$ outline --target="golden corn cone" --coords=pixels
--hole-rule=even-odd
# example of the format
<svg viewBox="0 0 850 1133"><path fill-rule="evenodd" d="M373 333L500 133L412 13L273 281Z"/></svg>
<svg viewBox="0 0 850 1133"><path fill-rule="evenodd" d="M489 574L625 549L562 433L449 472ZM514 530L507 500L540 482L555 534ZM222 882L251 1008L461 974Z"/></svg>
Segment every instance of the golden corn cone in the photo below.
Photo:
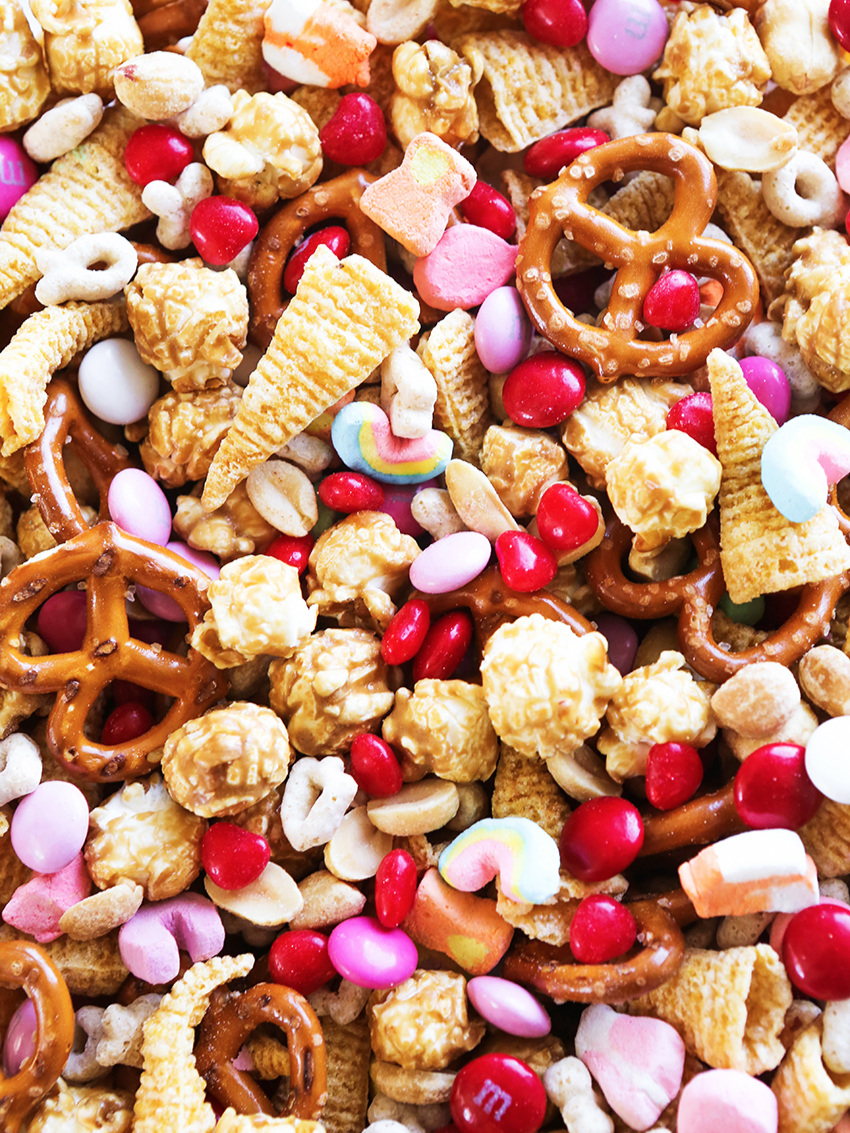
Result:
<svg viewBox="0 0 850 1133"><path fill-rule="evenodd" d="M450 0L453 6L459 8L466 6L468 4L473 7L481 8L496 14L515 15L517 14L522 4L522 0Z"/></svg>
<svg viewBox="0 0 850 1133"><path fill-rule="evenodd" d="M286 1116L271 1116L260 1113L248 1114L238 1114L230 1107L222 1115L215 1127L215 1133L251 1133L256 1130L278 1131L278 1133L325 1133L325 1128L322 1122Z"/></svg>
<svg viewBox="0 0 850 1133"><path fill-rule="evenodd" d="M758 596L834 577L850 567L850 549L839 531L835 510L826 506L806 523L792 524L773 506L761 481L761 453L768 439L777 429L776 422L750 391L739 364L726 353L714 349L708 359L718 456L723 469L719 498L721 529L721 561L728 592L733 602L744 603Z"/></svg>
<svg viewBox="0 0 850 1133"><path fill-rule="evenodd" d="M813 153L832 167L838 149L850 134L850 121L842 116L834 107L830 92L832 87L828 84L816 92L799 97L794 101L784 117L784 121L791 123L797 129L799 149Z"/></svg>
<svg viewBox="0 0 850 1133"><path fill-rule="evenodd" d="M567 798L550 773L544 760L537 756L525 756L503 742L500 746L500 753L495 777L491 808L493 818L514 816L528 819L537 823L557 841L570 810Z"/></svg>
<svg viewBox="0 0 850 1133"><path fill-rule="evenodd" d="M434 427L445 432L454 442L454 456L478 466L478 458L485 433L492 422L489 401L489 374L480 361L474 343L474 319L466 312L458 309L448 314L420 340L417 352L436 381L437 397L434 409Z"/></svg>
<svg viewBox="0 0 850 1133"><path fill-rule="evenodd" d="M717 208L725 230L737 246L750 260L757 273L765 308L784 291L786 271L793 262L793 245L807 230L788 227L774 217L763 201L760 184L745 172L730 172L715 166L718 189Z"/></svg>
<svg viewBox="0 0 850 1133"><path fill-rule="evenodd" d="M19 0L0 0L0 58L5 61L0 73L0 133L13 130L35 118L50 92L50 83L41 50L31 30ZM7 69L11 60L13 64L12 69Z"/></svg>
<svg viewBox="0 0 850 1133"><path fill-rule="evenodd" d="M675 976L653 992L629 1002L626 1009L632 1014L652 1015L669 1023L680 1033L689 1051L713 1068L736 1069L752 1075L758 1075L777 1066L784 1053L779 1037L787 1010L793 998L791 986L780 958L768 944L714 951L687 949L682 966Z"/></svg>
<svg viewBox="0 0 850 1133"><path fill-rule="evenodd" d="M194 34L186 55L200 67L208 86L223 84L233 93L240 88L253 94L265 89L261 46L264 33L264 16L271 0L210 0Z"/></svg>
<svg viewBox="0 0 850 1133"><path fill-rule="evenodd" d="M364 1014L351 1023L341 1026L325 1015L321 1020L325 1041L328 1093L328 1099L320 1116L327 1133L361 1133L366 1124L369 1084L369 1065L371 1049L369 1026Z"/></svg>
<svg viewBox="0 0 850 1133"><path fill-rule="evenodd" d="M235 957L220 957L193 965L165 997L156 1011L145 1023L142 1050L144 1064L134 1108L134 1133L161 1133L164 1127L179 1129L183 1133L212 1133L216 1123L214 1113L205 1096L205 1085L197 1070L193 1054L195 1030L208 1008L211 994L216 987L246 975L253 965L253 956L244 955Z"/></svg>
<svg viewBox="0 0 850 1133"><path fill-rule="evenodd" d="M339 262L330 250L319 247L309 261L296 294L278 322L272 342L250 378L234 422L213 459L201 500L208 512L220 506L247 473L307 427L318 416L362 382L389 353L418 330L416 299L363 257L352 255Z"/></svg>
<svg viewBox="0 0 850 1133"><path fill-rule="evenodd" d="M123 155L130 134L143 123L122 106L106 112L100 125L82 144L60 158L13 207L0 230L0 309L40 277L35 261L36 252L43 247L65 248L81 235L122 230L150 217L150 213L141 201L141 187L132 182L124 166Z"/></svg>
<svg viewBox="0 0 850 1133"><path fill-rule="evenodd" d="M69 303L64 306L48 307L29 316L0 355L0 437L4 456L8 456L36 439L44 428L44 407L47 386L53 373L68 364L77 352L87 348L100 339L127 329L128 324L124 302L103 301L94 303Z"/></svg>
<svg viewBox="0 0 850 1133"><path fill-rule="evenodd" d="M850 871L850 806L836 802L826 797L814 817L798 831L803 841L806 851L816 863L819 875L830 878L842 876Z"/></svg>
<svg viewBox="0 0 850 1133"><path fill-rule="evenodd" d="M824 1021L819 1017L796 1037L774 1076L771 1086L777 1099L779 1119L778 1133L828 1133L850 1107L850 1075L831 1074L823 1064L821 1039Z"/></svg>
<svg viewBox="0 0 850 1133"><path fill-rule="evenodd" d="M498 151L516 152L611 101L619 79L598 65L584 43L571 48L558 48L534 41L526 34L514 30L464 35L452 46L468 59L474 70L483 75L475 92L479 112L481 133Z"/></svg>

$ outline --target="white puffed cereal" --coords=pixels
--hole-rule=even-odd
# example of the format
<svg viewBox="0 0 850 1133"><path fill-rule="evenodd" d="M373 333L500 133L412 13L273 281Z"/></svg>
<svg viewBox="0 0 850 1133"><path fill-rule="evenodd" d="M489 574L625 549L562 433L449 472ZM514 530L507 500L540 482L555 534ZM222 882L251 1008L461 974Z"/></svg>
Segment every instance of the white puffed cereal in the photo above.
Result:
<svg viewBox="0 0 850 1133"><path fill-rule="evenodd" d="M80 363L78 377L80 394L87 408L100 419L113 424L126 425L144 418L159 394L160 376L156 369L142 361L133 342L124 339L112 338L103 340L89 349Z"/></svg>
<svg viewBox="0 0 850 1133"><path fill-rule="evenodd" d="M326 844L334 835L357 792L357 782L345 773L343 761L338 757L331 756L320 760L310 757L300 757L291 768L284 792L280 811L284 834L295 849L301 852L313 847Z"/></svg>
<svg viewBox="0 0 850 1133"><path fill-rule="evenodd" d="M36 251L36 264L42 276L35 288L36 299L46 306L61 304L69 300L94 301L110 298L123 289L133 276L138 265L138 255L132 243L118 233L106 232L81 236L63 249L46 247ZM104 268L93 268L92 264L106 263Z"/></svg>
<svg viewBox="0 0 850 1133"><path fill-rule="evenodd" d="M230 120L234 111L233 102L228 88L222 84L217 84L202 91L192 105L175 117L174 124L184 136L192 138L205 137L223 128Z"/></svg>
<svg viewBox="0 0 850 1133"><path fill-rule="evenodd" d="M247 494L251 503L264 520L284 534L294 537L303 537L314 527L318 519L318 505L315 490L304 472L293 464L283 460L269 460L251 470L246 481Z"/></svg>
<svg viewBox="0 0 850 1133"><path fill-rule="evenodd" d="M822 722L809 738L806 747L805 764L807 773L815 787L829 799L844 805L850 803L850 759L848 755L848 743L850 739L850 717L842 716Z"/></svg>
<svg viewBox="0 0 850 1133"><path fill-rule="evenodd" d="M829 227L839 220L842 204L842 194L835 175L821 158L808 151L798 150L787 163L777 170L766 172L762 178L762 193L767 208L780 222L792 227L804 227L818 225Z"/></svg>
<svg viewBox="0 0 850 1133"><path fill-rule="evenodd" d="M611 105L596 111L589 116L587 125L593 128L603 130L614 140L647 132L651 130L658 111L661 107L660 100L652 97L650 84L643 75L636 74L623 79L618 85L614 93Z"/></svg>
<svg viewBox="0 0 850 1133"><path fill-rule="evenodd" d="M164 120L188 110L201 94L204 88L203 72L193 60L170 51L154 51L131 58L115 68L112 74L117 99L140 117L155 121Z"/></svg>
<svg viewBox="0 0 850 1133"><path fill-rule="evenodd" d="M85 1006L77 1010L75 1017L75 1031L85 1036L85 1042L82 1049L72 1050L62 1071L64 1079L73 1082L89 1082L103 1074L103 1069L96 1057L96 1049L102 1035L102 1024L104 1009L96 1006ZM75 1047L78 1047L78 1038L75 1034Z"/></svg>
<svg viewBox="0 0 850 1133"><path fill-rule="evenodd" d="M91 93L72 98L62 100L44 114L27 130L22 139L23 147L33 160L42 163L53 161L76 147L99 125L103 115L103 102L99 95Z"/></svg>
<svg viewBox="0 0 850 1133"><path fill-rule="evenodd" d="M22 733L15 733L0 741L0 806L32 793L41 782L42 764L39 747L30 737Z"/></svg>
<svg viewBox="0 0 850 1133"><path fill-rule="evenodd" d="M159 180L149 182L142 191L142 203L159 218L156 232L157 238L166 249L175 250L187 247L191 242L190 220L192 212L197 204L211 195L213 190L213 178L208 168L201 163L194 162L186 166L174 184Z"/></svg>
<svg viewBox="0 0 850 1133"><path fill-rule="evenodd" d="M424 437L432 427L433 412L437 394L436 382L429 370L408 343L403 343L390 353L381 366L381 404L389 418L392 431L395 436L410 439Z"/></svg>

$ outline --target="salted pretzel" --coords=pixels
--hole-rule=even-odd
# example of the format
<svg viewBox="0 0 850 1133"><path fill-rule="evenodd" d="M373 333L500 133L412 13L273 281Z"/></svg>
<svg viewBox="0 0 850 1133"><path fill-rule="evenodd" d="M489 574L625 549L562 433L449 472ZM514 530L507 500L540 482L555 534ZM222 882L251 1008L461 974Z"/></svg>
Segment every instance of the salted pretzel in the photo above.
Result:
<svg viewBox="0 0 850 1133"><path fill-rule="evenodd" d="M265 349L272 339L276 325L289 300L283 293L282 281L287 259L299 239L310 228L329 219L342 219L350 235L352 252L365 257L382 271L386 269L386 261L383 231L358 208L360 199L367 186L378 178L360 169L351 169L335 179L315 185L282 207L263 228L255 242L249 266L248 289L251 310L250 337L252 342Z"/></svg>
<svg viewBox="0 0 850 1133"><path fill-rule="evenodd" d="M690 846L707 845L747 829L746 824L740 819L734 804L734 782L729 782L717 791L689 801L669 811L643 817L644 839L639 856L646 857Z"/></svg>
<svg viewBox="0 0 850 1133"><path fill-rule="evenodd" d="M7 1078L0 1068L0 1128L6 1133L17 1133L24 1121L56 1083L72 1050L75 1026L74 1008L65 980L52 960L37 944L22 940L0 942L0 985L24 989L33 1005L37 1022L34 1055L24 1061L18 1073Z"/></svg>
<svg viewBox="0 0 850 1133"><path fill-rule="evenodd" d="M117 472L132 466L127 450L106 440L91 422L73 386L66 379L56 378L49 385L44 409L45 427L40 437L25 449L24 461L34 500L38 505L47 528L58 542L62 542L87 529L88 525L69 483L65 466L65 457L68 447L72 448L92 476L98 491L100 503L99 516L101 520L108 518L107 496L110 483Z"/></svg>
<svg viewBox="0 0 850 1133"><path fill-rule="evenodd" d="M624 374L669 377L691 373L704 363L713 348L725 349L738 340L755 312L759 292L755 270L743 254L729 245L701 236L712 216L718 191L712 164L698 149L672 134L659 133L621 138L583 153L551 184L531 193L529 223L519 246L516 284L535 327L562 352L587 364L605 384ZM681 269L718 280L723 286L723 297L705 325L659 342L641 340L644 298L666 269ZM606 313L598 327L581 322L559 300L551 279L551 256L563 235L618 269ZM605 181L621 182L626 173L648 169L674 180L674 207L669 219L653 233L629 229L587 203L590 192Z"/></svg>
<svg viewBox="0 0 850 1133"><path fill-rule="evenodd" d="M426 601L433 616L460 608L468 609L474 619L478 644L482 645L503 622L537 613L551 620L563 622L579 636L594 631L593 625L576 610L556 596L543 590L530 593L517 593L507 587L497 567L488 568L472 581L461 588L443 594L432 594L416 591L411 597Z"/></svg>
<svg viewBox="0 0 850 1133"><path fill-rule="evenodd" d="M211 706L227 689L226 677L194 649L185 657L131 637L126 608L127 588L139 584L172 597L186 615L190 634L210 606L204 592L209 580L199 569L166 549L125 534L113 523L103 522L19 565L0 584L0 685L23 693L58 693L48 719L47 738L51 751L68 769L88 779L107 782L141 776L151 770L150 755L163 744L170 733ZM113 747L93 742L84 733L85 720L99 693L115 679L123 679L175 699L163 719L138 738ZM68 585L86 580L87 628L80 650L35 658L23 652L21 635L25 624L46 599Z"/></svg>
<svg viewBox="0 0 850 1133"><path fill-rule="evenodd" d="M274 1024L286 1033L290 1064L290 1098L282 1114L305 1120L317 1120L327 1099L327 1073L323 1032L319 1021L306 999L294 990L279 984L260 983L245 991L220 990L215 993L199 1028L195 1054L197 1069L206 1082L210 1094L222 1105L232 1107L240 1114L262 1113L275 1116L276 1111L266 1094L248 1074L234 1068L232 1064L242 1046L255 1029L265 1023Z"/></svg>
<svg viewBox="0 0 850 1133"><path fill-rule="evenodd" d="M687 574L660 581L638 582L625 578L622 564L631 542L631 532L613 514L608 522L603 540L584 560L587 581L599 600L611 612L633 619L659 618L679 613L678 636L682 653L695 671L708 680L722 682L749 663L769 661L790 665L825 636L837 602L850 585L846 574L803 587L797 609L785 623L760 643L748 649L736 652L721 647L714 639L711 618L726 588L720 561L720 543L713 518L691 537L699 559L698 566Z"/></svg>
<svg viewBox="0 0 850 1133"><path fill-rule="evenodd" d="M549 996L557 1003L571 1002L592 1003L621 1003L652 991L671 978L682 964L685 948L683 936L674 916L656 900L642 900L627 905L637 922L640 951L624 960L598 964L576 964L568 945L557 946L536 940L527 940L511 947L504 960L503 977L534 987Z"/></svg>

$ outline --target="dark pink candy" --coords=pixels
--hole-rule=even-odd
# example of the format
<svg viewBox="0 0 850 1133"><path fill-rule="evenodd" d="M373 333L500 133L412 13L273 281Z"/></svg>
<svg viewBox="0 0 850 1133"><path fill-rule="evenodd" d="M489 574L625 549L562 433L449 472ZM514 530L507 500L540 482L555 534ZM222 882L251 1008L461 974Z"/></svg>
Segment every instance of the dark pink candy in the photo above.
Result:
<svg viewBox="0 0 850 1133"><path fill-rule="evenodd" d="M460 1133L536 1133L542 1124L546 1113L547 1099L542 1082L528 1064L510 1055L494 1053L481 1056L466 1064L458 1073L453 1084L449 1103L452 1118Z"/></svg>
<svg viewBox="0 0 850 1133"><path fill-rule="evenodd" d="M496 540L495 549L502 577L509 588L518 592L532 592L542 588L552 581L557 571L557 563L552 552L543 541L524 531L505 531Z"/></svg>
<svg viewBox="0 0 850 1133"><path fill-rule="evenodd" d="M717 453L713 417L712 398L710 392L697 392L683 398L669 410L666 420L667 428L684 432L714 455Z"/></svg>
<svg viewBox="0 0 850 1133"><path fill-rule="evenodd" d="M593 618L599 632L605 637L608 643L608 660L622 675L626 675L632 669L638 645L638 636L632 625L622 617L604 611Z"/></svg>
<svg viewBox="0 0 850 1133"><path fill-rule="evenodd" d="M256 880L264 870L270 859L270 846L266 838L229 822L221 821L210 826L204 835L201 844L201 854L203 867L214 883L224 890L239 890Z"/></svg>
<svg viewBox="0 0 850 1133"><path fill-rule="evenodd" d="M503 239L508 240L516 229L516 218L514 210L509 201L500 193L485 182L478 180L470 193L459 206L464 218L470 223L490 230Z"/></svg>
<svg viewBox="0 0 850 1133"><path fill-rule="evenodd" d="M384 857L377 871L375 881L375 902L377 918L384 927L395 928L402 923L412 908L417 886L417 872L414 860L410 853L403 849L395 849Z"/></svg>
<svg viewBox="0 0 850 1133"><path fill-rule="evenodd" d="M445 614L432 624L419 651L413 659L413 682L426 678L445 680L450 678L460 664L472 640L473 625L471 616L464 609Z"/></svg>
<svg viewBox="0 0 850 1133"><path fill-rule="evenodd" d="M368 94L355 92L344 95L340 100L332 117L320 132L319 137L325 157L342 165L364 165L380 157L386 147L387 133L384 115L379 105Z"/></svg>
<svg viewBox="0 0 850 1133"><path fill-rule="evenodd" d="M625 799L610 796L591 799L580 804L565 822L559 841L562 866L579 879L585 881L602 881L614 876L630 865L637 857L644 840L643 824L637 808Z"/></svg>
<svg viewBox="0 0 850 1133"><path fill-rule="evenodd" d="M533 38L557 47L567 48L577 45L585 37L587 30L587 14L580 0L526 0L521 9L521 15L525 29Z"/></svg>
<svg viewBox="0 0 850 1133"><path fill-rule="evenodd" d="M646 295L643 308L643 320L651 326L674 332L684 332L699 315L700 307L699 285L695 277L690 273L677 268L662 275Z"/></svg>
<svg viewBox="0 0 850 1133"><path fill-rule="evenodd" d="M84 591L74 590L61 592L48 598L38 611L37 628L39 636L43 638L51 651L57 653L72 652L81 648L85 635L87 615L87 599Z"/></svg>
<svg viewBox="0 0 850 1133"><path fill-rule="evenodd" d="M512 370L505 383L502 393L505 411L515 424L533 428L550 428L563 422L580 405L585 393L585 382L583 372L577 363L554 351L543 351L527 358Z"/></svg>
<svg viewBox="0 0 850 1133"><path fill-rule="evenodd" d="M561 169L570 164L581 154L606 143L610 140L609 135L603 131L586 127L573 127L550 135L529 147L524 156L523 162L525 170L530 176L538 177L546 181L555 180Z"/></svg>
<svg viewBox="0 0 850 1133"><path fill-rule="evenodd" d="M604 963L624 954L634 945L637 934L637 925L633 914L621 903L604 894L593 894L583 899L579 905L570 924L570 950L580 963L591 964Z"/></svg>

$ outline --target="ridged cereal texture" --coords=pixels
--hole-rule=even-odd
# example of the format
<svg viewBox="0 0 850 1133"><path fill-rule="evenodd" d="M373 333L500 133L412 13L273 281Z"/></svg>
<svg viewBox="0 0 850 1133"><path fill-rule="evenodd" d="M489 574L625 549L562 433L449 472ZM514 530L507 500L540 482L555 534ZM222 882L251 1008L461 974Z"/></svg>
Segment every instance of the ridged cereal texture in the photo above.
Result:
<svg viewBox="0 0 850 1133"><path fill-rule="evenodd" d="M778 1102L779 1133L828 1133L850 1107L850 1074L832 1074L824 1067L821 1041L823 1021L819 1018L797 1036L780 1065L771 1086Z"/></svg>
<svg viewBox="0 0 850 1133"><path fill-rule="evenodd" d="M271 0L210 0L194 34L186 55L200 67L208 86L223 84L233 93L240 88L252 94L265 89L261 46L264 33L264 16Z"/></svg>
<svg viewBox="0 0 850 1133"><path fill-rule="evenodd" d="M434 408L434 427L445 432L454 442L453 456L478 465L478 457L485 433L491 422L488 387L489 374L480 361L474 344L474 319L465 311L455 310L443 318L420 342L417 352L436 381L437 397Z"/></svg>

